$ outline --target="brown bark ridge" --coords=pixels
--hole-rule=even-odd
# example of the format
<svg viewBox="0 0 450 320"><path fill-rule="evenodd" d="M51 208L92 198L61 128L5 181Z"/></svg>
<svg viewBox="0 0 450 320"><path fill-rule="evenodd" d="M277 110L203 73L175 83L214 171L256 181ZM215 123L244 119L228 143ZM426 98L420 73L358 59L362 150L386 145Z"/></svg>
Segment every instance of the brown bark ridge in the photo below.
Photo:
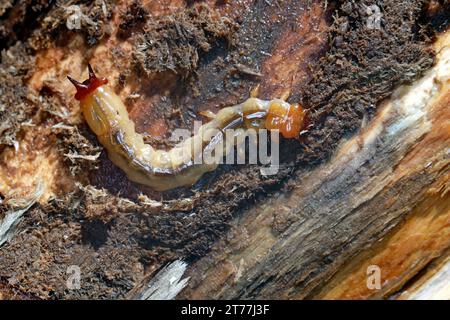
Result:
<svg viewBox="0 0 450 320"><path fill-rule="evenodd" d="M0 37L1 41L0 96L0 292L4 298L70 299L75 298L356 298L387 297L411 284L406 282L448 247L448 81L436 68L444 66L448 9L441 1L254 1L110 0L53 2L29 0L20 2L8 1L0 8ZM138 131L155 147L171 147L170 133L176 128L191 128L201 111L217 109L243 101L258 84L261 98L270 99L291 91L290 101L300 101L308 110L310 125L300 142L281 140L281 167L277 176L261 176L259 165L224 166L205 176L194 186L161 193L130 182L111 162L83 120L67 75L83 79L89 61L123 99ZM368 290L365 280L368 265L378 265L384 282L381 290ZM79 289L67 288L67 271L69 266L79 266L83 280ZM411 92L430 84L426 79L436 79L430 94L411 99Z"/></svg>

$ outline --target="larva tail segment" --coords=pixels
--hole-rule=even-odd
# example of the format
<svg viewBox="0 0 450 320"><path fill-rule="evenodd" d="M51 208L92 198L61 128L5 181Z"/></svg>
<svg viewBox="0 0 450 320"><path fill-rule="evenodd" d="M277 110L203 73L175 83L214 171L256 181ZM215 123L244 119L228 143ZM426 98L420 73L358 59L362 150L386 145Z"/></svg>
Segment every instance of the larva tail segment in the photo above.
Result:
<svg viewBox="0 0 450 320"><path fill-rule="evenodd" d="M89 78L82 82L80 82L68 76L67 77L75 87L77 91L74 98L80 101L82 100L96 89L101 86L108 83L108 80L105 78L98 78L95 74L90 64L88 64L89 76Z"/></svg>
<svg viewBox="0 0 450 320"><path fill-rule="evenodd" d="M283 137L289 139L295 138L299 138L300 133L305 126L305 111L300 104L289 104L282 100L279 99L271 101L269 107L265 123L265 127L270 130L279 130Z"/></svg>

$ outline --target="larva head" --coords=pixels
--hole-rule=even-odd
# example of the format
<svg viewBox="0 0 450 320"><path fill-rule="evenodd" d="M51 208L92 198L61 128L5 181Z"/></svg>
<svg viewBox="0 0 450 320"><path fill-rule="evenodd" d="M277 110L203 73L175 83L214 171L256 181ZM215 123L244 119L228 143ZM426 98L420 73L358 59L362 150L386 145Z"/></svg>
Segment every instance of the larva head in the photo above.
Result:
<svg viewBox="0 0 450 320"><path fill-rule="evenodd" d="M93 71L92 67L88 64L89 74L89 78L81 83L69 77L68 78L74 85L77 91L75 95L75 99L79 100L82 111L89 126L94 132L97 135L104 135L108 130L109 126L108 118L109 114L101 104L104 99L98 100L99 92L106 88L99 88L109 82L104 78L98 78ZM101 94L102 97L105 94Z"/></svg>
<svg viewBox="0 0 450 320"><path fill-rule="evenodd" d="M75 95L75 99L81 101L91 94L99 87L108 83L108 80L105 78L98 78L95 74L90 64L88 64L89 76L89 78L82 82L75 80L69 76L68 77L68 78L76 88L77 92Z"/></svg>
<svg viewBox="0 0 450 320"><path fill-rule="evenodd" d="M266 119L266 128L270 130L279 130L283 137L288 138L295 138L299 137L300 132L304 126L305 118L305 112L303 108L298 104L290 104L282 100L275 99L271 101L269 107Z"/></svg>

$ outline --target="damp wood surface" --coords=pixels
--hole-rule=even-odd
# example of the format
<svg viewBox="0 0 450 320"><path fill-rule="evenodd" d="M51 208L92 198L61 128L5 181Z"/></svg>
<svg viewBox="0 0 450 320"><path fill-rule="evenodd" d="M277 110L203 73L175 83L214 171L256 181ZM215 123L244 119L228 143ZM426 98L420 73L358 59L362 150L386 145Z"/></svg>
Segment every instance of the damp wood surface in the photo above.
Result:
<svg viewBox="0 0 450 320"><path fill-rule="evenodd" d="M224 298L323 299L408 298L440 287L436 279L445 278L445 261L450 243L450 203L448 187L450 125L448 80L445 76L445 48L449 46L447 31L449 9L445 1L309 1L187 1L180 0L64 1L59 3L32 1L7 1L0 8L1 67L0 72L0 219L0 297L25 299L124 298ZM122 98L137 129L153 147L170 148L174 143L169 136L175 128L191 128L202 111L212 111L244 101L258 84L260 98L273 99L290 90L289 102L300 102L308 109L311 126L300 142L283 140L280 146L281 168L277 176L262 176L258 165L222 166L202 178L195 186L161 193L131 182L111 161L83 120L67 75L79 79L86 78L88 61L99 75L107 77L113 90ZM77 291L66 287L67 267L78 265L85 280ZM374 265L381 269L381 290L367 288L367 268ZM378 9L382 15L380 28L366 25ZM432 93L413 96L429 84Z"/></svg>

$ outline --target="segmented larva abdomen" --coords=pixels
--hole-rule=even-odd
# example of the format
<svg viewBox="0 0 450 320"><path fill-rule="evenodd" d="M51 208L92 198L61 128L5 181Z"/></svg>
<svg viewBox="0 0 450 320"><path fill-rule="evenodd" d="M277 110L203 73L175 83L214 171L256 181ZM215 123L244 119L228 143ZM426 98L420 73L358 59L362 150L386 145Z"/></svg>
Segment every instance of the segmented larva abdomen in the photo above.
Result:
<svg viewBox="0 0 450 320"><path fill-rule="evenodd" d="M247 128L278 130L286 138L296 138L303 127L305 113L298 103L292 105L282 100L278 99L267 101L255 98L249 98L243 103L220 110L211 121L201 126L198 133L170 150L155 150L152 146L145 144L142 136L135 131L134 123L130 120L126 108L118 96L106 86L107 80L96 77L89 65L89 79L81 83L69 78L77 90L76 99L80 101L81 108L88 125L97 136L101 144L107 149L109 158L115 164L125 172L130 180L149 186L158 191L163 191L182 186L189 186L193 184L205 173L213 170L217 167L218 163L196 163L195 157L201 154L208 148L212 148L222 140L224 129ZM224 144L226 149L224 153L230 150L230 145Z"/></svg>

